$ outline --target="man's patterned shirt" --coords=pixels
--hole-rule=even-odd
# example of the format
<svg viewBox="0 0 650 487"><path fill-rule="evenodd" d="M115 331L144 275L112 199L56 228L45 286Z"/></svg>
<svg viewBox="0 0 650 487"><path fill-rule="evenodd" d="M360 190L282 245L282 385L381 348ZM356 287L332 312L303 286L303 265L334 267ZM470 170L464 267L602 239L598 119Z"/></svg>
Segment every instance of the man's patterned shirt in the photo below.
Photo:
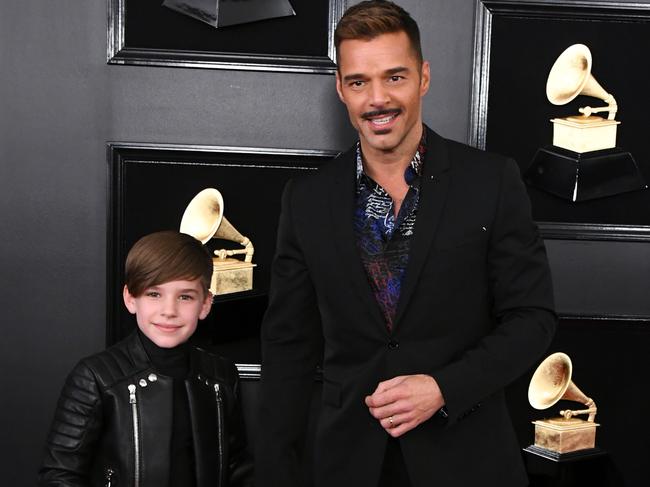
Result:
<svg viewBox="0 0 650 487"><path fill-rule="evenodd" d="M395 218L393 202L387 192L364 172L360 145L358 142L356 155L357 169L357 194L354 224L359 252L373 292L385 319L387 328L392 331L398 300L409 256L410 246L415 224L419 200L420 181L422 170L422 161L426 148L425 129L417 151L403 174L409 188L398 214Z"/></svg>

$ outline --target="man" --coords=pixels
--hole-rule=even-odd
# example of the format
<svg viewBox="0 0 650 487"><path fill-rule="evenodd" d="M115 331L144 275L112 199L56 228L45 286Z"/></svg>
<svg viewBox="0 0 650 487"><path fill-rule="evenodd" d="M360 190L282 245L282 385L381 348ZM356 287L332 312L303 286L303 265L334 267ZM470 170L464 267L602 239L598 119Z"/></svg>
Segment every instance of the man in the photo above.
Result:
<svg viewBox="0 0 650 487"><path fill-rule="evenodd" d="M257 444L257 486L300 486L300 470L315 367L322 360L322 402L316 428L313 472L315 486L524 486L527 482L502 389L529 368L546 349L556 328L550 276L543 243L530 216L530 205L514 162L440 137L422 124L421 100L429 88L430 65L422 59L417 25L407 12L390 2L368 1L349 8L334 33L338 56L337 91L359 136L359 143L313 175L287 184L283 197L269 307L262 328L261 422Z"/></svg>

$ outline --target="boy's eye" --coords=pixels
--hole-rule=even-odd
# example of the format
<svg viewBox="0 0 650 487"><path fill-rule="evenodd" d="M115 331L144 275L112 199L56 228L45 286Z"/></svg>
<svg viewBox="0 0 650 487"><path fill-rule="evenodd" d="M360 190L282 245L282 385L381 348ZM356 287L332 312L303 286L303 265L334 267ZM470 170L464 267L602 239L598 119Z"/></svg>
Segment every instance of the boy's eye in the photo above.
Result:
<svg viewBox="0 0 650 487"><path fill-rule="evenodd" d="M145 294L145 296L155 298L160 297L160 293L155 291L147 291Z"/></svg>
<svg viewBox="0 0 650 487"><path fill-rule="evenodd" d="M180 294L179 299L182 301L187 301L192 300L195 298L191 295L185 294L181 295Z"/></svg>

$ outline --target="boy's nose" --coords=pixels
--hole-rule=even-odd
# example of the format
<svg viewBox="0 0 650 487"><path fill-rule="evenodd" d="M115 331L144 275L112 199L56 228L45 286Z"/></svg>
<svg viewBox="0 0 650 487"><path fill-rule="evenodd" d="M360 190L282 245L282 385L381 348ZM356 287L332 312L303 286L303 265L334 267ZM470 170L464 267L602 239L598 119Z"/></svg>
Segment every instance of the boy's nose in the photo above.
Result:
<svg viewBox="0 0 650 487"><path fill-rule="evenodd" d="M170 298L169 299L165 299L163 303L162 314L165 316L176 316L177 310L177 303L176 299Z"/></svg>

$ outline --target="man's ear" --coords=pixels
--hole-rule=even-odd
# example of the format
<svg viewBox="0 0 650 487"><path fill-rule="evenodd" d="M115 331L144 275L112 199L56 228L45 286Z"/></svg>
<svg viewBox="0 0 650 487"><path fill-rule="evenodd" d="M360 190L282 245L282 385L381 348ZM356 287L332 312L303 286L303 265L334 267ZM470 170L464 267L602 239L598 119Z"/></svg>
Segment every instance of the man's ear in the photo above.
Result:
<svg viewBox="0 0 650 487"><path fill-rule="evenodd" d="M345 104L345 102L342 91L342 82L339 71L337 68L336 73L336 90L338 94L340 100Z"/></svg>
<svg viewBox="0 0 650 487"><path fill-rule="evenodd" d="M430 84L430 65L428 61L423 61L421 70L420 93L421 98L428 92Z"/></svg>
<svg viewBox="0 0 650 487"><path fill-rule="evenodd" d="M135 314L136 312L136 304L135 297L131 295L126 285L124 285L123 290L123 297L124 303L126 307L131 314Z"/></svg>
<svg viewBox="0 0 650 487"><path fill-rule="evenodd" d="M206 318L210 311L212 306L214 296L213 295L210 291L208 291L205 298L200 311L199 315L199 319L202 320Z"/></svg>

